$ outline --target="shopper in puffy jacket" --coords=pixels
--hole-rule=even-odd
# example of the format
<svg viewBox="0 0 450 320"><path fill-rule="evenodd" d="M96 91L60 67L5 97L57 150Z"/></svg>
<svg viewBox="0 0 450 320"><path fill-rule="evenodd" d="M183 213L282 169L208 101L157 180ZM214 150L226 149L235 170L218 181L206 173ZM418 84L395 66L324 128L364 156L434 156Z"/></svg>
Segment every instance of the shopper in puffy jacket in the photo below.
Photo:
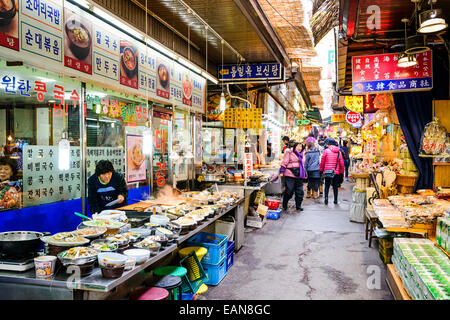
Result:
<svg viewBox="0 0 450 320"><path fill-rule="evenodd" d="M305 153L305 169L307 172L308 181L307 192L306 198L310 198L312 192L312 198L317 199L319 195L318 193L320 180L320 152L315 145L315 141L307 139L307 149Z"/></svg>
<svg viewBox="0 0 450 320"><path fill-rule="evenodd" d="M333 186L334 200L334 204L338 204L338 190L341 178L345 172L343 157L338 146L337 142L333 139L330 138L326 140L327 149L323 153L321 160L320 167L320 171L321 175L325 174L327 170L335 170L334 178L325 177L325 188L324 193L325 199L324 203L328 205L328 195L331 184Z"/></svg>
<svg viewBox="0 0 450 320"><path fill-rule="evenodd" d="M303 208L301 207L304 195L303 186L303 181L306 177L306 172L304 168L303 161L303 152L304 146L300 143L295 143L292 149L285 149L285 155L282 162L280 170L280 175L285 177L285 191L283 197L282 206L284 211L287 211L288 203L289 201L295 193L296 211L303 211Z"/></svg>

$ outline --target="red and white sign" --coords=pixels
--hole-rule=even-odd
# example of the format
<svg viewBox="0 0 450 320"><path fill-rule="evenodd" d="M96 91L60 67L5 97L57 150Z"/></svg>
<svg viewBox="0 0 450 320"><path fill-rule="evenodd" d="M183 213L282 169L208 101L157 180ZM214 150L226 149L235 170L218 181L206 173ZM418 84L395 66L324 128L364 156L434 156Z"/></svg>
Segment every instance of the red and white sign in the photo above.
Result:
<svg viewBox="0 0 450 320"><path fill-rule="evenodd" d="M361 114L358 112L348 111L346 114L346 121L351 125L357 124L357 123L361 121Z"/></svg>
<svg viewBox="0 0 450 320"><path fill-rule="evenodd" d="M253 166L252 153L245 153L244 156L244 177L245 179L249 178L252 174Z"/></svg>
<svg viewBox="0 0 450 320"><path fill-rule="evenodd" d="M431 90L433 86L432 77L432 50L422 53L416 54L417 65L405 68L397 67L398 59L398 53L382 54L352 57L352 90L354 95L366 93L394 92L405 91Z"/></svg>

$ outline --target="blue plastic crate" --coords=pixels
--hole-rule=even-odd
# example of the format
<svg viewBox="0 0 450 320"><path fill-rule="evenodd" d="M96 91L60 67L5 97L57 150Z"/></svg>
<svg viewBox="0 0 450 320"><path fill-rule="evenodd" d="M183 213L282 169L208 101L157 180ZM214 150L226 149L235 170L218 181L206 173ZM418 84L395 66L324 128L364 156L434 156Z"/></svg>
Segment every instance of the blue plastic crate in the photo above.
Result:
<svg viewBox="0 0 450 320"><path fill-rule="evenodd" d="M227 256L230 252L234 252L234 241L228 241L227 244Z"/></svg>
<svg viewBox="0 0 450 320"><path fill-rule="evenodd" d="M280 216L282 209L279 209L275 210L268 210L267 214L266 215L267 219L269 219L276 220L280 218Z"/></svg>
<svg viewBox="0 0 450 320"><path fill-rule="evenodd" d="M208 276L206 282L205 280L205 284L210 285L216 285L220 283L227 273L227 259L224 255L224 258L217 264L212 264L202 263L203 268L207 275Z"/></svg>
<svg viewBox="0 0 450 320"><path fill-rule="evenodd" d="M201 263L213 264L217 264L225 258L227 254L227 243L228 237L224 235L201 232L191 237L187 242L187 246L194 246L205 247L208 251L202 259Z"/></svg>
<svg viewBox="0 0 450 320"><path fill-rule="evenodd" d="M227 258L226 269L228 273L229 268L233 265L234 259L234 253L232 252L227 254Z"/></svg>

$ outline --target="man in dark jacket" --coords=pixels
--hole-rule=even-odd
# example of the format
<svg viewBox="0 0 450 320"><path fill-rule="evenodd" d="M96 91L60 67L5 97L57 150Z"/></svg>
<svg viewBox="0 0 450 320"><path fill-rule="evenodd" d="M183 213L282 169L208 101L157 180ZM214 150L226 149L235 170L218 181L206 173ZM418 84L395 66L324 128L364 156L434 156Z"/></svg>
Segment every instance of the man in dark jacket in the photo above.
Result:
<svg viewBox="0 0 450 320"><path fill-rule="evenodd" d="M282 139L282 141L284 144L282 151L283 154L288 147L289 149L289 139L290 141L289 137L285 136Z"/></svg>
<svg viewBox="0 0 450 320"><path fill-rule="evenodd" d="M125 180L122 175L116 172L111 162L107 160L100 160L97 165L95 172L88 180L88 193L89 209L92 214L99 213L104 210L115 209L127 205L128 189ZM116 200L118 202L113 205L105 206L109 203Z"/></svg>

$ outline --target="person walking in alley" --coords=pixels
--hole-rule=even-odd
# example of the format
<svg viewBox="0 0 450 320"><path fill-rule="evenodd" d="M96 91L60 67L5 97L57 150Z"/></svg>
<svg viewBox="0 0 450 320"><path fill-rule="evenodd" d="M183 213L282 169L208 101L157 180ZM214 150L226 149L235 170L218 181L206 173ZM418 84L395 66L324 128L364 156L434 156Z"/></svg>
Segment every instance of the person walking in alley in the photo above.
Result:
<svg viewBox="0 0 450 320"><path fill-rule="evenodd" d="M328 147L323 153L320 164L320 173L324 176L325 182L324 195L325 199L323 203L328 204L328 197L330 186L334 187L333 188L334 200L334 204L338 204L338 188L344 173L344 164L343 157L337 142L333 139L329 138L325 142Z"/></svg>
<svg viewBox="0 0 450 320"><path fill-rule="evenodd" d="M320 164L320 151L316 148L314 140L308 138L306 143L307 149L305 153L305 169L307 173L308 182L306 198L310 198L312 193L313 199L318 199L319 195L320 171L319 172Z"/></svg>
<svg viewBox="0 0 450 320"><path fill-rule="evenodd" d="M348 172L350 163L349 152L348 141L346 140L344 140L341 147L341 151L343 156L345 171L345 180L348 181Z"/></svg>
<svg viewBox="0 0 450 320"><path fill-rule="evenodd" d="M304 145L298 142L294 144L293 148L285 150L285 155L282 162L280 170L280 176L285 176L285 191L283 196L282 205L283 210L287 211L289 201L295 193L296 211L303 211L303 208L301 207L304 195L303 186L303 181L306 177L306 172L304 168Z"/></svg>

